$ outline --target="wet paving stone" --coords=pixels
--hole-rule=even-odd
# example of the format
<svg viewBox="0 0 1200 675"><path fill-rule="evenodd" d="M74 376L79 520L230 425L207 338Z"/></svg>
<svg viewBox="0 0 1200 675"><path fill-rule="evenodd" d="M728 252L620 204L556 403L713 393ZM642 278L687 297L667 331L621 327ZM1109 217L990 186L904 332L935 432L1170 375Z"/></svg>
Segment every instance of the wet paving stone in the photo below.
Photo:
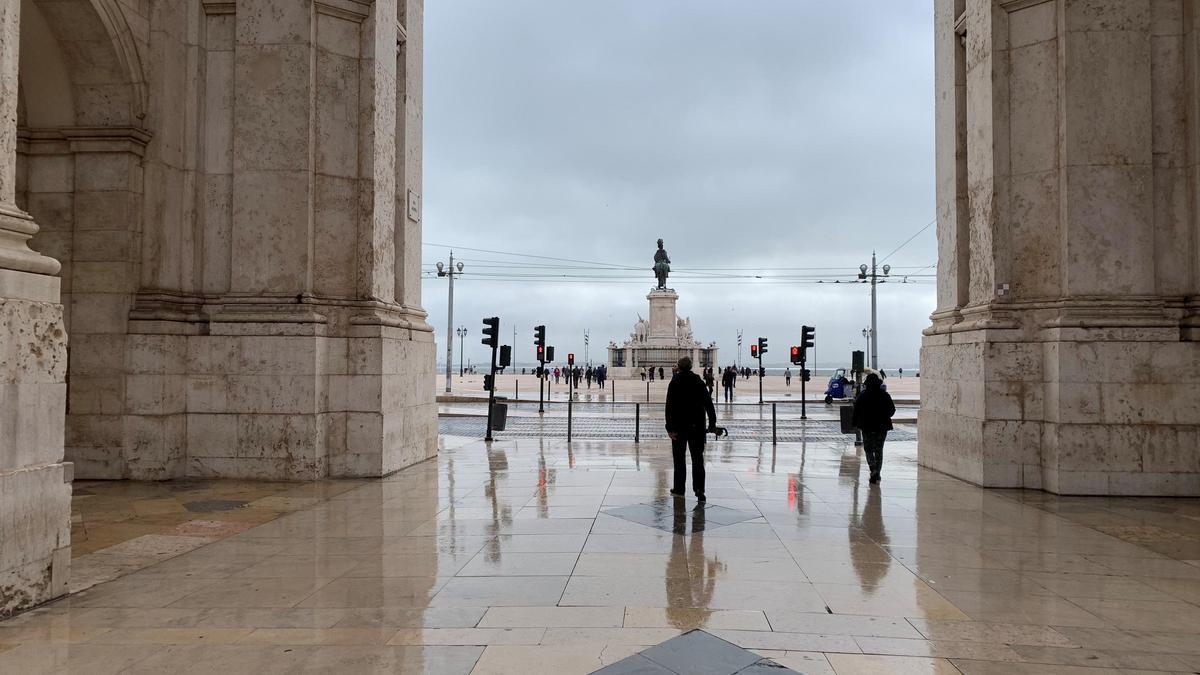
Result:
<svg viewBox="0 0 1200 675"><path fill-rule="evenodd" d="M207 513L233 510L245 506L250 502L242 500L202 500L200 501L185 502L184 507L189 511L195 513Z"/></svg>
<svg viewBox="0 0 1200 675"><path fill-rule="evenodd" d="M701 630L693 630L597 671L606 675L658 675L668 673L683 675L733 675L737 674L756 675L769 673L775 675L796 672Z"/></svg>
<svg viewBox="0 0 1200 675"><path fill-rule="evenodd" d="M656 501L606 509L603 513L639 524L680 535L697 533L760 518L762 514L736 510L713 504L690 504L681 499L671 498Z"/></svg>

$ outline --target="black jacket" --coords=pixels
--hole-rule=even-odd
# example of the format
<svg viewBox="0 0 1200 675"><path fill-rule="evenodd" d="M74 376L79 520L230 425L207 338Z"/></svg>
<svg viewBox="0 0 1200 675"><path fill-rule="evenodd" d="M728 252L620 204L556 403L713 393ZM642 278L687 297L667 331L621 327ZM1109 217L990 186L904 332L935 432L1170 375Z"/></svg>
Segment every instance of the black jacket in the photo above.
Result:
<svg viewBox="0 0 1200 675"><path fill-rule="evenodd" d="M893 428L891 418L895 413L895 406L889 394L881 388L873 388L867 387L859 396L854 403L853 424L856 428L866 431L887 431Z"/></svg>
<svg viewBox="0 0 1200 675"><path fill-rule="evenodd" d="M669 383L665 408L665 424L667 432L682 433L687 435L704 434L707 429L716 425L715 409L704 382L696 373L690 371L676 374Z"/></svg>

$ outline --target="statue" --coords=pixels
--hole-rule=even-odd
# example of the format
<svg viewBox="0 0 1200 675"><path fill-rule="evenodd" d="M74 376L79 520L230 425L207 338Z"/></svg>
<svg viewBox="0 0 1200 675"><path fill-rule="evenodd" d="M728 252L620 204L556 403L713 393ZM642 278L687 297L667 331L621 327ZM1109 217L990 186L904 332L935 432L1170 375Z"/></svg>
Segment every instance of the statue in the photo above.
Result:
<svg viewBox="0 0 1200 675"><path fill-rule="evenodd" d="M670 269L670 260L666 252L663 247L663 241L661 238L657 240L658 249L654 255L654 263L653 270L657 279L657 285L656 289L667 289L666 282Z"/></svg>
<svg viewBox="0 0 1200 675"><path fill-rule="evenodd" d="M634 339L638 342L644 342L648 338L649 332L649 323L639 315L639 319L635 326Z"/></svg>

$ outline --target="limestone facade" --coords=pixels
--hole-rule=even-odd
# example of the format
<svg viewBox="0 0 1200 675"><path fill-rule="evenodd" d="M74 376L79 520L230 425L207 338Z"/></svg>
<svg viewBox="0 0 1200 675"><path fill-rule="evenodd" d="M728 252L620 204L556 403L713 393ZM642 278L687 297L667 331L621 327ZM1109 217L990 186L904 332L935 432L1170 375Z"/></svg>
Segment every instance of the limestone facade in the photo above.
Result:
<svg viewBox="0 0 1200 675"><path fill-rule="evenodd" d="M1200 495L1200 239L1197 162L1200 157L1199 4L1182 0L936 0L936 115L939 272L937 308L922 345L921 463L985 486L1039 488L1063 494Z"/></svg>
<svg viewBox="0 0 1200 675"><path fill-rule="evenodd" d="M63 592L68 557L70 475L93 478L165 479L198 476L300 480L328 476L378 476L435 454L434 341L420 304L422 1L418 0L0 0L0 614Z"/></svg>

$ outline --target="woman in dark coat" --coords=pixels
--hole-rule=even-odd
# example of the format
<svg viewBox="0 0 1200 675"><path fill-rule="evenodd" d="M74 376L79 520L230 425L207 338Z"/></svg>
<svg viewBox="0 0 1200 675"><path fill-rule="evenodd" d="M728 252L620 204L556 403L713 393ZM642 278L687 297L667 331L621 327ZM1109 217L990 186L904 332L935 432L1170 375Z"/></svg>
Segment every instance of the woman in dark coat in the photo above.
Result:
<svg viewBox="0 0 1200 675"><path fill-rule="evenodd" d="M895 412L895 407L891 397L882 387L882 381L878 374L872 373L865 380L864 389L855 402L853 416L853 425L862 431L864 447L870 469L870 484L879 483L882 464L882 453L888 430L893 428L891 419Z"/></svg>

